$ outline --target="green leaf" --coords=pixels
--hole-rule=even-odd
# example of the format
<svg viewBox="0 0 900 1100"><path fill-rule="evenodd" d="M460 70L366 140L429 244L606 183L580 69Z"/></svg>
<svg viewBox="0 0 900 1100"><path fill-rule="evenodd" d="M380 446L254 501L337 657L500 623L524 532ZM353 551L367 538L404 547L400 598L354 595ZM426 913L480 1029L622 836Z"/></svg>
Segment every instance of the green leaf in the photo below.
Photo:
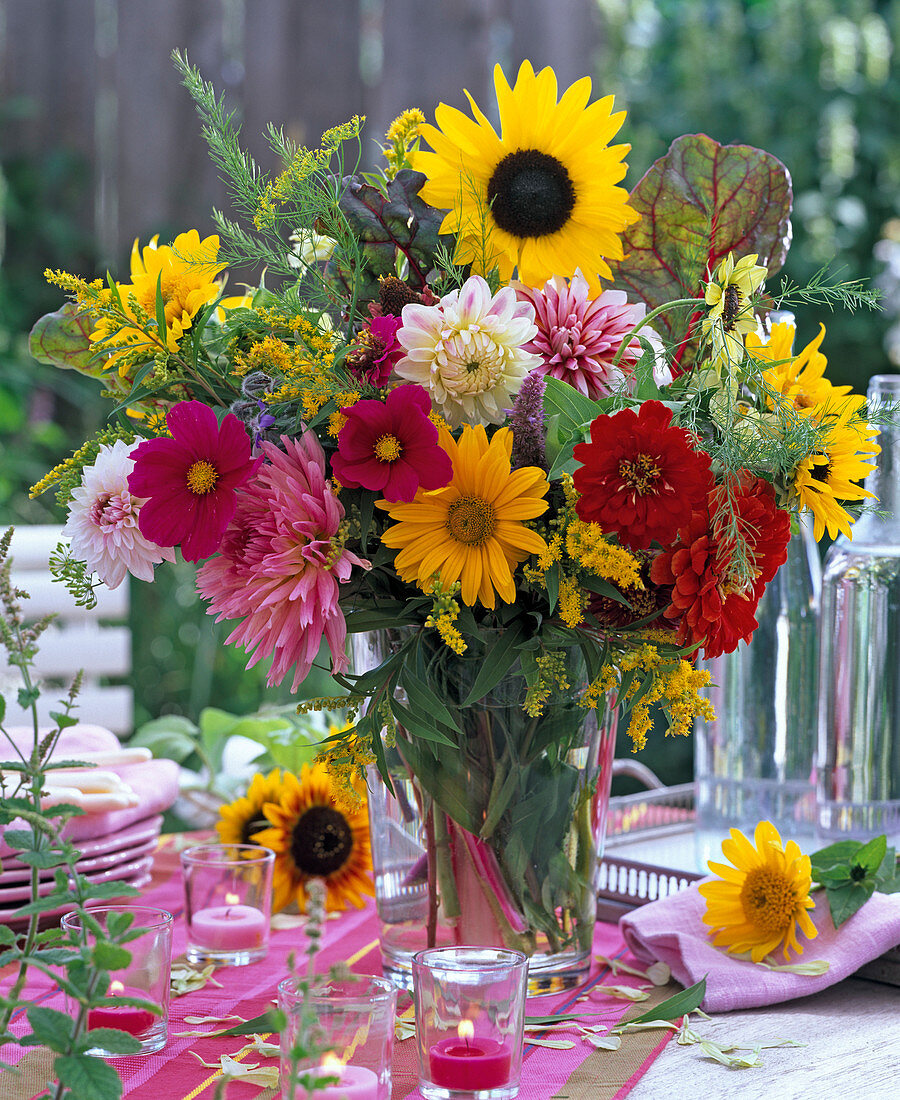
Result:
<svg viewBox="0 0 900 1100"><path fill-rule="evenodd" d="M641 1015L628 1020L626 1024L642 1024L659 1020L666 1021L677 1019L695 1010L701 1006L706 992L706 977Z"/></svg>
<svg viewBox="0 0 900 1100"><path fill-rule="evenodd" d="M17 830L7 830L4 835L5 843L11 848L18 849L24 853L34 851L34 833L29 830Z"/></svg>
<svg viewBox="0 0 900 1100"><path fill-rule="evenodd" d="M403 705L392 695L389 700L390 709L395 719L410 733L427 741L445 745L457 749L456 743L441 730L437 722Z"/></svg>
<svg viewBox="0 0 900 1100"><path fill-rule="evenodd" d="M122 1094L122 1082L116 1070L104 1060L83 1054L76 1054L56 1057L53 1064L54 1073L62 1084L69 1088L73 1100L119 1100Z"/></svg>
<svg viewBox="0 0 900 1100"><path fill-rule="evenodd" d="M233 1037L259 1033L262 1034L274 1032L280 1030L280 1013L273 1009L228 1029L216 1032L218 1037Z"/></svg>
<svg viewBox="0 0 900 1100"><path fill-rule="evenodd" d="M57 850L51 850L47 851L29 851L19 852L18 857L19 862L41 869L50 869L61 865L65 863L65 859L61 853Z"/></svg>
<svg viewBox="0 0 900 1100"><path fill-rule="evenodd" d="M79 718L71 714L52 710L48 712L51 719L57 726L61 730L74 726L79 723Z"/></svg>
<svg viewBox="0 0 900 1100"><path fill-rule="evenodd" d="M13 945L16 943L17 938L16 934L8 925L0 924L0 944Z"/></svg>
<svg viewBox="0 0 900 1100"><path fill-rule="evenodd" d="M875 873L880 868L887 852L887 837L883 834L871 839L858 850L852 862L855 867L863 868L866 872Z"/></svg>
<svg viewBox="0 0 900 1100"><path fill-rule="evenodd" d="M865 886L861 883L851 882L835 888L826 888L826 894L834 927L837 929L859 910L869 899L874 891L874 886Z"/></svg>
<svg viewBox="0 0 900 1100"><path fill-rule="evenodd" d="M85 1032L79 1041L78 1048L81 1053L93 1047L99 1048L115 1054L125 1055L138 1053L141 1048L140 1042L132 1035L121 1030L109 1028L96 1028Z"/></svg>
<svg viewBox="0 0 900 1100"><path fill-rule="evenodd" d="M144 727L129 741L129 745L149 748L156 758L171 759L177 763L181 763L196 752L197 746L195 738L189 734L173 729L159 729L151 732Z"/></svg>
<svg viewBox="0 0 900 1100"><path fill-rule="evenodd" d="M123 970L131 960L131 953L125 949L113 943L100 941L94 944L92 954L94 963L97 968L108 971Z"/></svg>
<svg viewBox="0 0 900 1100"><path fill-rule="evenodd" d="M489 657L483 664L462 706L466 707L483 698L491 689L497 685L520 656L515 647L524 639L524 627L520 621L516 621L504 631L496 645L490 650Z"/></svg>
<svg viewBox="0 0 900 1100"><path fill-rule="evenodd" d="M24 710L28 710L40 697L40 690L36 687L32 687L28 689L21 687L17 693L17 699L19 707Z"/></svg>
<svg viewBox="0 0 900 1100"><path fill-rule="evenodd" d="M433 717L439 722L458 733L462 732L456 720L442 701L426 684L417 677L407 665L401 674L400 685L406 693L410 708Z"/></svg>
<svg viewBox="0 0 900 1100"><path fill-rule="evenodd" d="M636 185L629 203L642 217L623 234L624 260L610 263L616 287L645 302L650 310L677 299L701 296L707 268L711 271L733 250L735 258L756 253L760 264L767 267L770 278L783 265L790 239L791 183L788 171L774 156L751 146L735 144L723 146L702 133L679 137ZM681 340L684 332L683 319L676 323L670 311L654 319L654 327L669 341Z"/></svg>
<svg viewBox="0 0 900 1100"><path fill-rule="evenodd" d="M4 719L6 711L6 704L4 696L0 693L0 723L2 723Z"/></svg>
<svg viewBox="0 0 900 1100"><path fill-rule="evenodd" d="M44 1007L31 1006L25 1011L36 1042L56 1052L62 1052L67 1049L73 1030L74 1021L67 1013Z"/></svg>
<svg viewBox="0 0 900 1100"><path fill-rule="evenodd" d="M82 311L73 303L68 302L57 311L44 315L34 324L29 337L29 352L39 362L74 370L87 376L98 377L104 373L103 364L97 361L89 338L93 325L87 313Z"/></svg>
<svg viewBox="0 0 900 1100"><path fill-rule="evenodd" d="M851 859L862 846L861 841L851 840L844 840L831 845L814 853L810 857L812 867L814 871L822 870L838 865L849 866Z"/></svg>

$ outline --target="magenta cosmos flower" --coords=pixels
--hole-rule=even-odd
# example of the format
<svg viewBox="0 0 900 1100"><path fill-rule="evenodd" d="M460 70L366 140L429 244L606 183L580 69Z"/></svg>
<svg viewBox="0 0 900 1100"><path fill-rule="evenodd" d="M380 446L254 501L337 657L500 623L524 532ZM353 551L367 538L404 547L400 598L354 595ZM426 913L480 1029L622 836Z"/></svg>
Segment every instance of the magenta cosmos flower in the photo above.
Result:
<svg viewBox="0 0 900 1100"><path fill-rule="evenodd" d="M227 638L227 644L241 645L251 656L247 668L269 655L274 657L266 682L276 686L293 669L292 691L307 677L324 635L331 651L333 671L344 672L348 664L345 653L346 623L339 605L339 583L348 579L354 566L369 568L369 563L345 549L340 528L345 513L325 477L325 455L313 431L306 431L298 440L281 436L282 450L269 441L261 444L265 461L256 478L237 494L235 512L223 538L219 555L199 568L197 583L200 594L210 602L209 612L221 620L243 620Z"/></svg>
<svg viewBox="0 0 900 1100"><path fill-rule="evenodd" d="M347 487L362 487L382 494L390 502L411 502L420 487L428 490L442 488L450 482L453 472L450 457L438 444L438 430L428 415L431 410L430 397L419 385L403 385L391 391L384 402L377 400L363 400L341 411L348 419L338 435L338 452L332 457L332 468L339 481Z"/></svg>
<svg viewBox="0 0 900 1100"><path fill-rule="evenodd" d="M179 544L185 561L198 561L209 557L217 550L235 507L235 491L253 475L262 459L252 457L250 439L245 428L233 414L226 414L220 426L212 409L198 400L174 405L165 418L172 436L143 441L133 452L135 467L128 479L129 490L136 496L147 498L140 511L139 528L144 537L160 546L171 547Z"/></svg>
<svg viewBox="0 0 900 1100"><path fill-rule="evenodd" d="M345 358L345 365L358 380L367 383L375 388L383 388L391 377L395 364L407 354L397 339L397 332L401 324L400 317L388 314L374 316L367 326L359 332L355 349Z"/></svg>
<svg viewBox="0 0 900 1100"><path fill-rule="evenodd" d="M612 362L623 339L645 316L645 304L629 304L625 292L606 289L596 297L591 297L588 283L579 273L569 281L554 276L540 289L517 286L517 298L534 306L538 333L523 349L541 356L542 362L534 372L562 380L592 399L599 399L629 384L635 365L642 355L642 346L636 337L629 342L619 362L613 367ZM673 380L662 356L657 357L654 376L658 386ZM660 346L659 336L650 329L642 329L641 334L656 347Z"/></svg>

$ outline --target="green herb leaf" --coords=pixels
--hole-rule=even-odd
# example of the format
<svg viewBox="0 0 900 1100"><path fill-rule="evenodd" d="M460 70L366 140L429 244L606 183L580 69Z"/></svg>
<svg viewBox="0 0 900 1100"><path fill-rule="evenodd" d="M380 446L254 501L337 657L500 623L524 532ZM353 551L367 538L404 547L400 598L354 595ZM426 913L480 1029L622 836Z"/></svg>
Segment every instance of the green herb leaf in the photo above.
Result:
<svg viewBox="0 0 900 1100"><path fill-rule="evenodd" d="M502 634L497 644L490 650L490 660L484 662L471 689L462 705L468 707L485 696L502 679L519 656L515 647L524 637L524 629L520 621L516 621Z"/></svg>
<svg viewBox="0 0 900 1100"><path fill-rule="evenodd" d="M859 910L872 895L875 886L869 887L860 883L849 882L844 885L833 888L826 888L826 894L834 926L837 929Z"/></svg>
<svg viewBox="0 0 900 1100"><path fill-rule="evenodd" d="M706 977L661 1003L640 1016L629 1019L626 1024L641 1024L659 1021L668 1021L679 1018L699 1008L705 996L706 990Z"/></svg>
<svg viewBox="0 0 900 1100"><path fill-rule="evenodd" d="M62 1052L67 1049L72 1032L74 1021L67 1013L44 1007L31 1006L27 1009L26 1014L34 1036L34 1042L57 1052Z"/></svg>
<svg viewBox="0 0 900 1100"><path fill-rule="evenodd" d="M101 941L94 945L92 953L95 966L99 969L113 971L124 969L131 960L131 953L115 944Z"/></svg>
<svg viewBox="0 0 900 1100"><path fill-rule="evenodd" d="M271 1033L280 1030L282 1023L281 1013L274 1009L234 1026L216 1033L220 1037L232 1037L258 1033L263 1034Z"/></svg>
<svg viewBox="0 0 900 1100"><path fill-rule="evenodd" d="M61 1084L65 1085L71 1092L72 1100L120 1100L122 1089L122 1083L117 1071L104 1060L83 1054L76 1054L57 1057L54 1061L53 1069Z"/></svg>
<svg viewBox="0 0 900 1100"><path fill-rule="evenodd" d="M138 1053L141 1048L141 1044L133 1035L117 1029L107 1028L95 1028L85 1033L80 1040L78 1048L79 1052L83 1052L93 1047L97 1047L116 1054L126 1055Z"/></svg>
<svg viewBox="0 0 900 1100"><path fill-rule="evenodd" d="M874 873L878 871L885 857L887 849L887 837L883 834L873 838L859 848L852 862L854 867L859 867L868 872Z"/></svg>

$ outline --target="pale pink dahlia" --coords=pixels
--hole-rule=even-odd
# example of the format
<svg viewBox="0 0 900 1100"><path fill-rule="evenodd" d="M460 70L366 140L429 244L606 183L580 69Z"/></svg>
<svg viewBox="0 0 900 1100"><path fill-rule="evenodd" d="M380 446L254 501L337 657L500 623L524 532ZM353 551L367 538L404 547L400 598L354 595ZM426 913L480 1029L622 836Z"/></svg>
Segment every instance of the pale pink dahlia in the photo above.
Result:
<svg viewBox="0 0 900 1100"><path fill-rule="evenodd" d="M251 655L247 668L268 655L275 656L266 682L276 686L293 669L292 690L296 690L311 668L324 635L329 644L333 670L340 673L348 667L344 647L347 625L338 603L340 582L347 581L354 566L369 568L369 564L344 548L341 532L344 511L325 478L326 459L314 432L308 431L297 439L281 436L282 450L269 441L262 444L264 463L256 477L236 494L236 508L221 542L219 554L199 568L197 583L201 595L210 602L209 613L223 619L243 619L227 638L226 643L240 645Z"/></svg>
<svg viewBox="0 0 900 1100"><path fill-rule="evenodd" d="M464 424L502 424L526 375L541 363L539 357L523 348L535 335L534 311L526 301L517 301L515 292L507 286L492 296L488 283L479 276L471 276L459 290L448 293L435 305L409 304L402 308L402 325L396 336L407 353L395 366L396 375L425 387L438 411L453 428Z"/></svg>
<svg viewBox="0 0 900 1100"><path fill-rule="evenodd" d="M129 445L118 439L111 445L102 445L94 464L83 469L81 485L72 492L67 521L62 533L70 539L73 557L85 562L90 571L96 573L108 588L117 588L128 572L147 582L153 580L155 565L163 561L174 562L175 556L172 548L163 548L144 537L138 527L139 512L146 499L133 496L128 487L128 477L135 465L131 454L138 444Z"/></svg>
<svg viewBox="0 0 900 1100"><path fill-rule="evenodd" d="M588 283L579 273L568 282L556 275L540 289L516 285L519 301L530 303L534 307L538 333L524 348L542 357L536 372L562 380L592 399L598 399L624 387L629 388L635 365L642 355L642 348L637 336L630 341L618 363L613 367L612 362L623 339L645 316L646 308L643 303L629 304L625 292L605 289L596 297L591 297ZM669 383L672 379L663 357L657 353L654 376L658 386ZM659 338L653 330L646 328L640 332L656 349L660 348Z"/></svg>

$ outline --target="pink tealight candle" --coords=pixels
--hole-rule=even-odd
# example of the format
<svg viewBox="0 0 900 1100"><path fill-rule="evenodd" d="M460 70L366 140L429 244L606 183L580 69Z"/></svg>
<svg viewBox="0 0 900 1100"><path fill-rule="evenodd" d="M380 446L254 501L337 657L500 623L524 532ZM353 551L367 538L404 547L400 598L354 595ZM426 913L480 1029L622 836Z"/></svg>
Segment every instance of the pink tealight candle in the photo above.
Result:
<svg viewBox="0 0 900 1100"><path fill-rule="evenodd" d="M456 1090L475 1091L504 1086L509 1082L511 1067L511 1055L508 1048L494 1039L474 1036L471 1021L463 1021L459 1026L459 1037L447 1038L436 1043L429 1049L430 1081L437 1086Z"/></svg>
<svg viewBox="0 0 900 1100"><path fill-rule="evenodd" d="M88 1030L99 1028L109 1028L124 1031L136 1037L142 1035L160 1018L147 1009L125 1004L111 1004L90 1009L87 1022ZM114 980L109 984L108 998L127 997L148 1000L147 995L144 991L126 988L121 981Z"/></svg>
<svg viewBox="0 0 900 1100"><path fill-rule="evenodd" d="M259 948L265 943L266 918L258 908L237 903L238 899L233 895L227 895L226 904L202 909L192 915L190 926L190 938L192 943L208 950L238 951Z"/></svg>
<svg viewBox="0 0 900 1100"><path fill-rule="evenodd" d="M327 1056L322 1065L301 1072L301 1076L308 1076L312 1078L326 1077L338 1077L337 1083L321 1088L316 1088L313 1094L317 1100L378 1100L378 1077L374 1072L366 1067L349 1064L345 1065L332 1057Z"/></svg>

